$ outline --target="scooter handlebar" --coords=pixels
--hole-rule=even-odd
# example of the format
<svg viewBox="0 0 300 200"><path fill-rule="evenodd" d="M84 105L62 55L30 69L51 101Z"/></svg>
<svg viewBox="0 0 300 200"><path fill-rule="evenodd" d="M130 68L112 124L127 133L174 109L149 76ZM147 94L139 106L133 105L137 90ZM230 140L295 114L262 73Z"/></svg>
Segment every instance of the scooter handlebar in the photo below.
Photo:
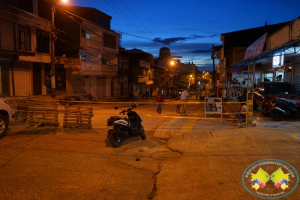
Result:
<svg viewBox="0 0 300 200"><path fill-rule="evenodd" d="M130 108L122 110L119 114L123 114L123 115L127 112L131 112L129 111L133 110L133 108Z"/></svg>

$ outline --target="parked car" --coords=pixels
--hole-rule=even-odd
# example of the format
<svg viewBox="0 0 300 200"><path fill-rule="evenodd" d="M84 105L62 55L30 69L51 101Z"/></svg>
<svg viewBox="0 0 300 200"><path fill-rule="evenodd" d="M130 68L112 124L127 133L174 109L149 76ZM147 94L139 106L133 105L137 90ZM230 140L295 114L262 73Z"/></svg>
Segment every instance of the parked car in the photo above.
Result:
<svg viewBox="0 0 300 200"><path fill-rule="evenodd" d="M1 138L6 135L8 128L10 121L11 123L12 117L12 110L10 106L8 105L8 101L3 99L0 99L0 138Z"/></svg>
<svg viewBox="0 0 300 200"><path fill-rule="evenodd" d="M253 98L253 109L257 109L257 107L261 107L263 116L268 115L268 112L272 106L272 99L276 97L279 98L284 98L286 99L295 101L297 105L297 109L300 110L300 103L299 94L295 87L290 83L286 82L261 82L263 83L259 83L255 89L254 95Z"/></svg>

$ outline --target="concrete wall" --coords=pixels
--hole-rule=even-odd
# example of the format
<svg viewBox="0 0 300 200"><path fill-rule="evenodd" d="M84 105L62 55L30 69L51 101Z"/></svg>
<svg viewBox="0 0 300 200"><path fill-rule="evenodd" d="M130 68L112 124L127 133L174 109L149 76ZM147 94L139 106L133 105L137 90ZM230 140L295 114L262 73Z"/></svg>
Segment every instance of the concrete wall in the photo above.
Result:
<svg viewBox="0 0 300 200"><path fill-rule="evenodd" d="M300 19L295 19L297 20L294 20L284 27L271 35L271 36L268 37L266 41L266 49L269 50L282 46L282 45L291 41L298 38L299 40L300 36Z"/></svg>

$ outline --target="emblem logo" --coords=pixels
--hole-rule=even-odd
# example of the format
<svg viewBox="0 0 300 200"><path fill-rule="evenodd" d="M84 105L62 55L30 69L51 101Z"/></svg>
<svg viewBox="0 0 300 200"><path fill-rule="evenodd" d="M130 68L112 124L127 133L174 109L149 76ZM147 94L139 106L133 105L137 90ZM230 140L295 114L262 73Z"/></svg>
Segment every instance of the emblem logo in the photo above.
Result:
<svg viewBox="0 0 300 200"><path fill-rule="evenodd" d="M247 167L243 174L242 179L243 184L247 191L256 196L261 198L270 199L274 199L281 198L293 192L296 188L298 184L299 180L299 176L296 170L293 166L286 162L281 160L275 159L264 159L253 163Z"/></svg>

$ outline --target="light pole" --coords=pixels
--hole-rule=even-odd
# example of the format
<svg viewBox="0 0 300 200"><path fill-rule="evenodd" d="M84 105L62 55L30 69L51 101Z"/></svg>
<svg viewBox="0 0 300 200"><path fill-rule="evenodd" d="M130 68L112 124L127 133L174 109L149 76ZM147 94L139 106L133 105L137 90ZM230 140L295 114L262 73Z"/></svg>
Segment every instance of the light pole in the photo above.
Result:
<svg viewBox="0 0 300 200"><path fill-rule="evenodd" d="M51 5L51 35L50 39L51 47L51 84L51 98L55 98L56 94L56 88L55 71L55 42L57 38L55 28L54 18L55 12L55 5L60 2L67 3L68 0L45 0L45 1L50 3Z"/></svg>
<svg viewBox="0 0 300 200"><path fill-rule="evenodd" d="M55 98L56 93L55 86L55 31L54 33L55 27L54 21L55 7L55 1L53 1L53 3L51 7L51 98Z"/></svg>

